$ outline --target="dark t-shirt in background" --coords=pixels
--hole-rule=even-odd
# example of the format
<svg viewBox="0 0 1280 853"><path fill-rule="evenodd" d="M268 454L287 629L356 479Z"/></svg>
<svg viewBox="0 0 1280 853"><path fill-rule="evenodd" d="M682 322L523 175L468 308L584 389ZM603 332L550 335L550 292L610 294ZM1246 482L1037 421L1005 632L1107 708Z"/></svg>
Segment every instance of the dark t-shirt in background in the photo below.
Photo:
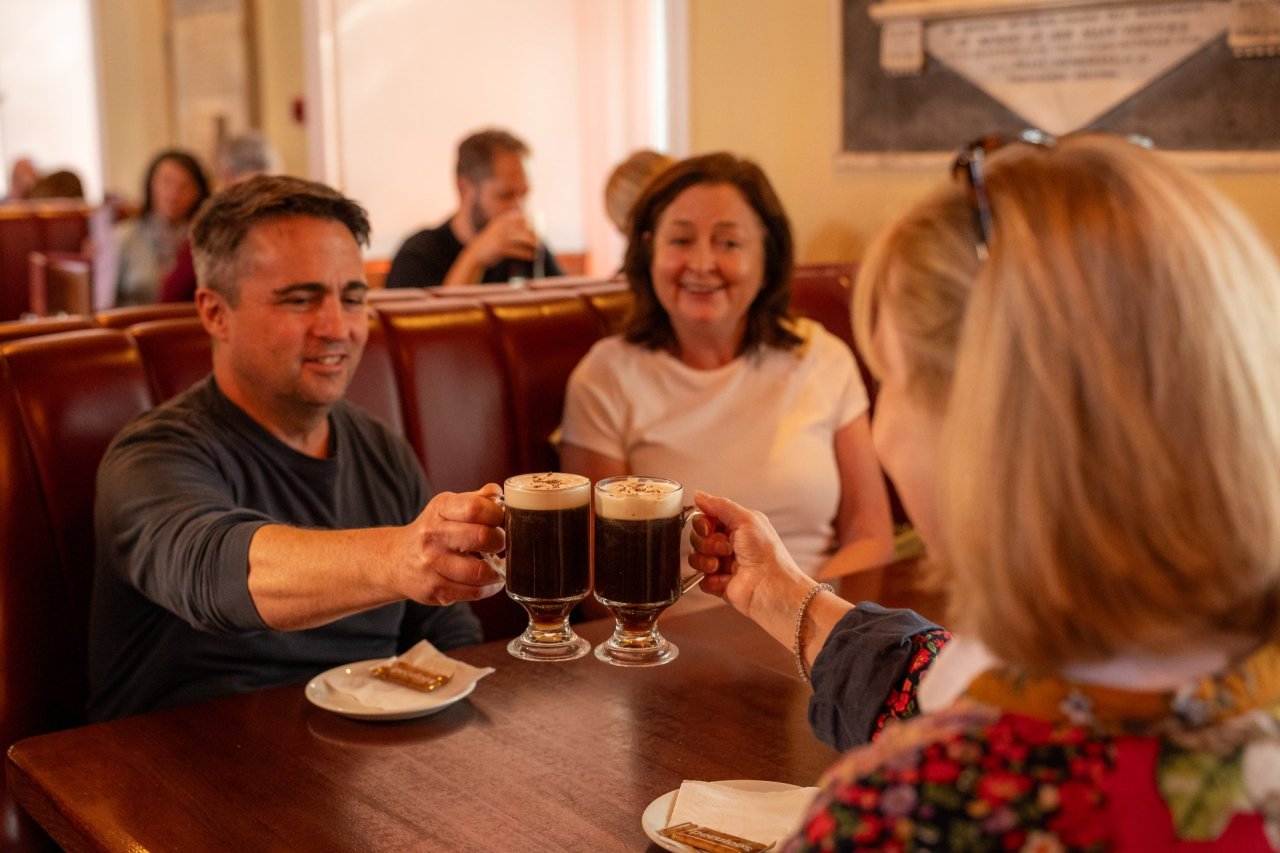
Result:
<svg viewBox="0 0 1280 853"><path fill-rule="evenodd" d="M440 285L464 247L446 221L438 227L418 232L404 242L394 257L385 282L385 287L423 287ZM486 269L482 283L505 283L514 278L532 279L534 272L533 262L513 259L505 259ZM542 256L544 277L563 275L554 255L544 243L540 243L538 250Z"/></svg>

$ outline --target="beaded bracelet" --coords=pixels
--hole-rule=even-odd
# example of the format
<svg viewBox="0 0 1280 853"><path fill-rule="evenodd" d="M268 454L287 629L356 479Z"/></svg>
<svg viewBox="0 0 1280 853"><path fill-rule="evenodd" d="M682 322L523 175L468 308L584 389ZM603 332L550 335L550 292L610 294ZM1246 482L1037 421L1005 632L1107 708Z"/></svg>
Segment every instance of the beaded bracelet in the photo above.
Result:
<svg viewBox="0 0 1280 853"><path fill-rule="evenodd" d="M813 598L818 594L824 591L834 593L833 587L826 583L820 583L809 589L799 607L796 620L793 648L797 669L802 680L806 683L810 683L810 676L804 664L803 628L808 608Z"/></svg>

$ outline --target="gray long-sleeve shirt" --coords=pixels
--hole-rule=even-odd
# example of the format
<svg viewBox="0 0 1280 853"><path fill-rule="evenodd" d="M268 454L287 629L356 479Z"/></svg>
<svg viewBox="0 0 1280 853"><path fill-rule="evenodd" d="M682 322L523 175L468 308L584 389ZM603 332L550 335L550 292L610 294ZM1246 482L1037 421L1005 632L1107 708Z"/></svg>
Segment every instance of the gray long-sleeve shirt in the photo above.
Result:
<svg viewBox="0 0 1280 853"><path fill-rule="evenodd" d="M105 719L308 678L334 665L394 654L424 636L443 649L480 641L479 623L465 604L438 609L400 602L301 631L279 632L266 627L250 597L247 578L249 542L259 527L273 522L328 530L400 525L417 518L429 495L418 461L404 442L356 407L340 402L331 412L330 456L319 460L288 448L226 398L211 378L131 423L114 439L99 468L95 508L96 562L89 637L90 719Z"/></svg>

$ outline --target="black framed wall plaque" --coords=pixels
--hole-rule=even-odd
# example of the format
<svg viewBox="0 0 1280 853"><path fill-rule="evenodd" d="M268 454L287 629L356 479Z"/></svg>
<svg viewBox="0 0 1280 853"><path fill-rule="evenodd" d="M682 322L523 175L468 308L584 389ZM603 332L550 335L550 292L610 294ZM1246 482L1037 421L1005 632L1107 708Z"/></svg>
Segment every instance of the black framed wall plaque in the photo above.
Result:
<svg viewBox="0 0 1280 853"><path fill-rule="evenodd" d="M1280 167L1280 0L1102 0L841 0L841 162L854 165L931 162L975 136L1036 126L1057 134L1084 129L1149 136L1160 149L1189 153L1207 166Z"/></svg>

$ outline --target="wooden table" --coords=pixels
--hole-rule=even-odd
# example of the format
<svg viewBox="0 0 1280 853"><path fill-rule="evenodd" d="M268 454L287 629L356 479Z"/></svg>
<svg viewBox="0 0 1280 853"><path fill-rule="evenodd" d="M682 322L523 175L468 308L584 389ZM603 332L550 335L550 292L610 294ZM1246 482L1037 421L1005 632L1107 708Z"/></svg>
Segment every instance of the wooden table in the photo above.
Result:
<svg viewBox="0 0 1280 853"><path fill-rule="evenodd" d="M590 656L567 663L530 663L509 657L502 642L452 652L469 663L496 667L468 699L436 714L403 722L359 722L311 706L300 684L25 739L12 747L7 758L8 784L19 802L65 847L72 850L222 850L657 851L641 829L641 813L652 800L686 780L759 779L811 785L837 755L814 739L805 720L809 690L792 674L790 654L748 620L724 606L663 619L659 626L680 648L680 658L665 666L639 670L611 667ZM599 620L578 626L581 634L598 643L611 627Z"/></svg>

